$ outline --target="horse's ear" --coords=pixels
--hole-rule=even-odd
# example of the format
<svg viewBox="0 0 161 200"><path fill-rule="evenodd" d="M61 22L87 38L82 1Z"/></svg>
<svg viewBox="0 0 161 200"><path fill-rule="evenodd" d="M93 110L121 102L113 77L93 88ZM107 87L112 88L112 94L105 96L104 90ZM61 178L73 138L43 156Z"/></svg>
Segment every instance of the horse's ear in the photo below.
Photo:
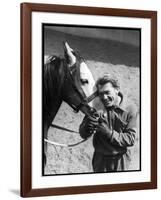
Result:
<svg viewBox="0 0 161 200"><path fill-rule="evenodd" d="M64 50L64 55L66 59L69 66L71 66L75 64L76 62L76 58L73 53L73 49L71 49L67 42L63 42Z"/></svg>

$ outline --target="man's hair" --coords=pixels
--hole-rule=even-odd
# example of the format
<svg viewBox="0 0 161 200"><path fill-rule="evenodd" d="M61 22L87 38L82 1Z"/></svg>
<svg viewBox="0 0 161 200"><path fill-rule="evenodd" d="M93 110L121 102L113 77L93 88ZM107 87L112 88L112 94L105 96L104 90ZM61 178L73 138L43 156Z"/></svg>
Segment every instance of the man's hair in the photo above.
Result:
<svg viewBox="0 0 161 200"><path fill-rule="evenodd" d="M120 85L118 79L116 77L109 74L107 74L97 80L96 85L97 91L99 88L99 86L102 86L106 84L107 83L111 83L112 85L115 89L120 90Z"/></svg>

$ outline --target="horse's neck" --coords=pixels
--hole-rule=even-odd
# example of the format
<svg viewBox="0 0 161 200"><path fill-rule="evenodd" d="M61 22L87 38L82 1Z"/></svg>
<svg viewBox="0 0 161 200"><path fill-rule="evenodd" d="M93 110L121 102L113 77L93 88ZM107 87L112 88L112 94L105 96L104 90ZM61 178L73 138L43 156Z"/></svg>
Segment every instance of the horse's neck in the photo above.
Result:
<svg viewBox="0 0 161 200"><path fill-rule="evenodd" d="M49 127L55 117L62 102L62 98L61 93L63 83L64 75L64 70L62 60L58 58L55 58L57 59L53 62L46 65L45 64L44 75L44 116L44 120L47 127Z"/></svg>
<svg viewBox="0 0 161 200"><path fill-rule="evenodd" d="M52 123L52 122L54 119L61 105L62 101L63 100L60 100L54 103L53 101L54 106L53 106L51 111L47 112L44 117L44 123L45 127L44 128L48 129Z"/></svg>
<svg viewBox="0 0 161 200"><path fill-rule="evenodd" d="M56 103L55 106L51 112L46 113L43 117L43 128L44 132L42 133L44 133L44 137L47 138L48 136L47 137L49 127L50 127L59 109L62 101L58 102L57 101L57 105Z"/></svg>

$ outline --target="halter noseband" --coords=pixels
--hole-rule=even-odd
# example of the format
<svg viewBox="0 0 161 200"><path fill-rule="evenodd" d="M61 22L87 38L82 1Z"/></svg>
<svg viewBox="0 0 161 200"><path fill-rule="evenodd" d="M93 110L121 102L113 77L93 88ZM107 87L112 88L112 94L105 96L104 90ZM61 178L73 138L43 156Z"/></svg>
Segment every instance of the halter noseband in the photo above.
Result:
<svg viewBox="0 0 161 200"><path fill-rule="evenodd" d="M77 106L75 106L74 110L76 113L79 112L79 111L83 106L88 107L92 112L94 108L91 107L87 104L90 102L97 96L98 96L98 92L96 91L88 97L86 98L82 97L83 99L79 105Z"/></svg>

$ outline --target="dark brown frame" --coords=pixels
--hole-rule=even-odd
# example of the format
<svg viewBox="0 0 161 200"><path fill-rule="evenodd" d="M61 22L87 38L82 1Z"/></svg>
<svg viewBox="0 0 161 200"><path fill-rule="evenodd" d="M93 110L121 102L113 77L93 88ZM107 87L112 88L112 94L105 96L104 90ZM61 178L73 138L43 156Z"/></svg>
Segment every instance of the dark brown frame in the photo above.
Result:
<svg viewBox="0 0 161 200"><path fill-rule="evenodd" d="M41 196L54 195L76 194L85 193L108 192L116 191L149 189L153 189L157 188L157 12L155 11L131 10L123 9L103 8L89 7L69 6L59 5L41 4L27 3L22 3L21 6L21 150L21 197ZM40 12L51 12L68 13L107 16L116 16L142 18L146 18L151 19L151 182L135 183L122 184L102 185L84 186L68 187L52 188L36 189L32 189L32 176L31 159L32 152L31 143L32 133L31 129L32 125L31 120L32 107L31 94L32 83L31 76L31 71L32 67L31 63L32 59L31 54L31 25L32 13L33 11Z"/></svg>

